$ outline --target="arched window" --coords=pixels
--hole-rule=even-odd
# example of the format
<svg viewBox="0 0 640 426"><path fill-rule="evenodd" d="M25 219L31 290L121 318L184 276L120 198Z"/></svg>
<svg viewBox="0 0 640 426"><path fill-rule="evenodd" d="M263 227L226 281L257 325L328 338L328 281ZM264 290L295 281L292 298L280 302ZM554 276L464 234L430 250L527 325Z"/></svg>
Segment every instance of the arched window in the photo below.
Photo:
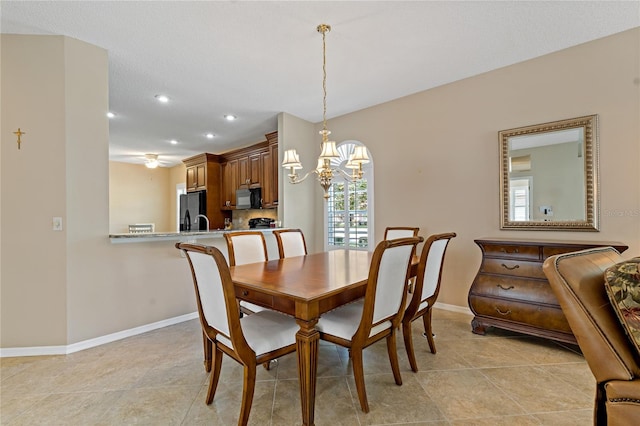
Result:
<svg viewBox="0 0 640 426"><path fill-rule="evenodd" d="M373 229L373 157L368 153L370 160L368 164L363 165L363 178L355 182L350 181L340 174L335 176L329 189L329 198L325 204L325 250L342 249L352 249L369 250L370 244L374 242ZM344 141L337 146L340 158L332 160L332 166L339 167L351 174L351 169L346 169L345 165L353 153L355 147L363 144L356 141Z"/></svg>

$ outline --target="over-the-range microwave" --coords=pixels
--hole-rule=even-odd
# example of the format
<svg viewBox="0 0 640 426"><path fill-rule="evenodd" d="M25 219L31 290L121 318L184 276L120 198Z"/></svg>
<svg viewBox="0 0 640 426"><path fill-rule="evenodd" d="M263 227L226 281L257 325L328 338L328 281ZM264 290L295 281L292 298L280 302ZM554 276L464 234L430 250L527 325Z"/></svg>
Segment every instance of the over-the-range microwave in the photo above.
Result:
<svg viewBox="0 0 640 426"><path fill-rule="evenodd" d="M261 188L253 188L251 189L238 189L236 192L236 209L260 209L262 206Z"/></svg>

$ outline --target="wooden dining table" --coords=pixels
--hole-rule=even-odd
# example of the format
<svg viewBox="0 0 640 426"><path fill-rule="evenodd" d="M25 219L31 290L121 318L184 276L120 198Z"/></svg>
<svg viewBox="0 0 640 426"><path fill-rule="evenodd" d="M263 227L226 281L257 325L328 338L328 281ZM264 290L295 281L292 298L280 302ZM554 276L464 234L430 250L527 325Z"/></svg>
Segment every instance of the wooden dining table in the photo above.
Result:
<svg viewBox="0 0 640 426"><path fill-rule="evenodd" d="M230 267L231 274L237 298L294 316L300 328L296 334L298 368L303 425L308 426L314 425L314 419L319 333L315 327L322 314L364 296L366 288L372 253L368 251L344 250L331 251ZM417 265L417 257L414 257L413 265Z"/></svg>
<svg viewBox="0 0 640 426"><path fill-rule="evenodd" d="M230 268L237 298L294 316L300 328L296 334L298 365L303 424L311 426L314 422L315 396L319 334L315 327L320 315L339 306L364 296L372 253L367 251L343 250L331 251L258 263L245 264Z"/></svg>

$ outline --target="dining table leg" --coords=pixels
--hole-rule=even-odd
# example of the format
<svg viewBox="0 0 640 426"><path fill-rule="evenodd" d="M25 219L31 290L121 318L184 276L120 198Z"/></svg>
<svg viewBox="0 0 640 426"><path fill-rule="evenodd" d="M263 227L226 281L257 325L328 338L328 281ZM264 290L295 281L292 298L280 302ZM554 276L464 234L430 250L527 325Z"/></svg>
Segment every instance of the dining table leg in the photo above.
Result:
<svg viewBox="0 0 640 426"><path fill-rule="evenodd" d="M315 399L317 368L318 355L319 333L315 328L316 319L310 321L300 320L296 320L301 329L296 333L296 338L301 401L303 424L305 426L314 426L314 421Z"/></svg>

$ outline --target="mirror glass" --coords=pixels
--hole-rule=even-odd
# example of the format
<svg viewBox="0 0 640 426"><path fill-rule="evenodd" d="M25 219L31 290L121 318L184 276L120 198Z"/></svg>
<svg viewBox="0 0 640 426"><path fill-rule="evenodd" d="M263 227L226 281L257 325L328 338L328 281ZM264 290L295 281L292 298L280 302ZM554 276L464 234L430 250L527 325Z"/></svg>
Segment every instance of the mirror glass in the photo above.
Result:
<svg viewBox="0 0 640 426"><path fill-rule="evenodd" d="M501 229L558 230L597 231L599 219L597 154L598 148L597 114L570 119L500 131L499 136L501 159L500 193L501 201Z"/></svg>

